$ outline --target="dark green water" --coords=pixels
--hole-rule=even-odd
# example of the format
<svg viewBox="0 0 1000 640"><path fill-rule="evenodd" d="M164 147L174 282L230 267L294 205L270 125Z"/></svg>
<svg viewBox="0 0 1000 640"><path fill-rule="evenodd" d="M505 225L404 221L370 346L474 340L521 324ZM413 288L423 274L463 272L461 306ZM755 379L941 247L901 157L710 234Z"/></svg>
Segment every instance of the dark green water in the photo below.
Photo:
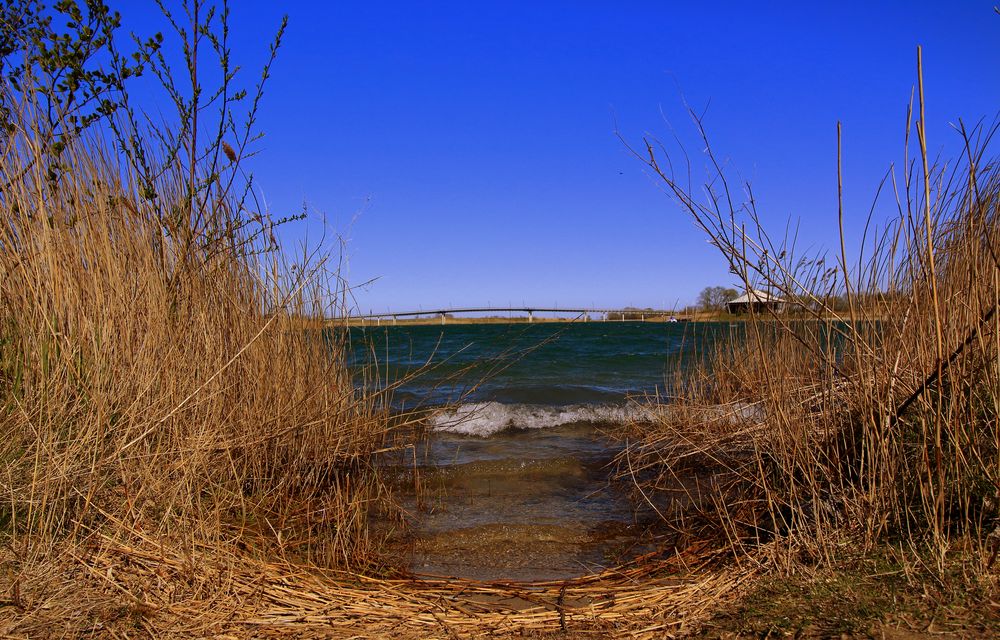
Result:
<svg viewBox="0 0 1000 640"><path fill-rule="evenodd" d="M394 326L352 328L353 361L356 366L376 367L383 382L406 380L394 395L393 403L401 408L458 402L555 407L620 405L627 396L664 393L665 372L693 357L710 340L739 329L726 323L684 323L594 322L575 323Z"/></svg>
<svg viewBox="0 0 1000 640"><path fill-rule="evenodd" d="M628 485L612 478L611 462L621 446L604 435L604 430L624 420L643 419L651 396L667 399L667 373L698 356L710 342L739 329L728 324L644 323L592 323L370 327L351 330L354 364L375 385L399 384L390 399L395 409L443 407L428 417L431 436L416 452L417 469L403 474L404 494L416 473L422 491L407 498L415 536L402 561L417 572L485 579L556 579L598 571L665 543L650 532L656 523L647 506L632 499Z"/></svg>

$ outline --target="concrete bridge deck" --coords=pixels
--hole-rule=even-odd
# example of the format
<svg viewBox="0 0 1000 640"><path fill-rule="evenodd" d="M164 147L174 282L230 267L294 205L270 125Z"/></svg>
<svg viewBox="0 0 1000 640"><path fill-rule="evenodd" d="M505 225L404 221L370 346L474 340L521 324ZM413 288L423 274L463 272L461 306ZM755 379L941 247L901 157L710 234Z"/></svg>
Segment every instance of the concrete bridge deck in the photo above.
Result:
<svg viewBox="0 0 1000 640"><path fill-rule="evenodd" d="M526 315L529 323L534 321L534 313L543 313L575 315L582 321L621 321L632 320L645 321L647 317L674 317L677 312L673 310L641 309L626 308L622 309L592 308L526 307L470 307L362 314L348 316L347 320L367 321L372 320L379 324L384 320L390 320L394 323L401 318L415 318L423 316L430 318L439 317L442 324L446 324L449 316L472 313L493 315L486 317L495 317L514 313Z"/></svg>

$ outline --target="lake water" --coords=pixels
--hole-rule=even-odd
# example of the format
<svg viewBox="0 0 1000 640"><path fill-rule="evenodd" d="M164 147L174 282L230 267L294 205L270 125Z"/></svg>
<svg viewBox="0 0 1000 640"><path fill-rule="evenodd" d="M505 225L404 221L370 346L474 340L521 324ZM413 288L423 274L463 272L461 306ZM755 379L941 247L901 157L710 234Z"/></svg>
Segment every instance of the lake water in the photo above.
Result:
<svg viewBox="0 0 1000 640"><path fill-rule="evenodd" d="M667 399L666 374L703 349L708 339L730 330L728 326L697 323L580 322L570 323L392 326L352 328L353 365L375 386L395 385L390 402L395 410L430 409L430 438L411 454L417 469L401 467L397 479L412 519L413 538L399 549L414 572L482 579L556 579L596 572L667 543L652 533L655 519L642 501L634 500L627 482L614 481L610 464L622 446L603 435L607 428L623 421L649 417L649 398ZM420 485L420 493L407 494L415 473Z"/></svg>

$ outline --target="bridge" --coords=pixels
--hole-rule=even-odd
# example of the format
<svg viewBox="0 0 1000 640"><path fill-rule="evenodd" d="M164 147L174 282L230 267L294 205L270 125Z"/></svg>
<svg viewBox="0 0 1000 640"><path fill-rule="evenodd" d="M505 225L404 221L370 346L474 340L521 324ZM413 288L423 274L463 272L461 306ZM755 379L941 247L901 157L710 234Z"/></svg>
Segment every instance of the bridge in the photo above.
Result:
<svg viewBox="0 0 1000 640"><path fill-rule="evenodd" d="M473 313L488 314L495 318L506 314L526 314L528 323L534 322L534 313L568 314L577 316L578 321L618 321L635 320L645 322L647 318L665 317L672 318L678 313L673 310L639 309L632 308L620 309L537 307L467 307L459 308L376 313L349 315L346 320L363 322L372 320L379 324L384 320L396 324L399 318L414 318L422 316L440 317L441 324L446 324L447 318L459 314Z"/></svg>

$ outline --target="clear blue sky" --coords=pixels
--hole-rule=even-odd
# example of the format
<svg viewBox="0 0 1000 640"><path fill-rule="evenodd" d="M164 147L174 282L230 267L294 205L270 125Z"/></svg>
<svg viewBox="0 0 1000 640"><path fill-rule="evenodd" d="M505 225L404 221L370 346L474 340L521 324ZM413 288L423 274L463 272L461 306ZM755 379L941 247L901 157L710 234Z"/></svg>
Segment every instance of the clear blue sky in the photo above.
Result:
<svg viewBox="0 0 1000 640"><path fill-rule="evenodd" d="M487 304L657 306L690 303L705 285L733 283L720 257L614 136L615 120L626 137L637 142L646 134L669 138L665 115L688 146L700 173L702 158L681 99L700 109L711 102L706 121L716 150L753 182L765 219L778 231L789 218L801 220L803 245L836 248L836 121L843 121L845 185L849 234L859 232L879 180L889 164L902 158L904 113L916 75L916 45L923 44L930 149L952 150L956 141L948 123L994 118L1000 106L1000 17L993 13L994 0L951 2L351 2L266 2L239 0L233 10L236 58L252 67L284 11L291 21L265 101L261 125L267 135L252 166L274 214L299 211L303 202L347 237L351 281L379 280L355 294L362 311ZM315 221L284 230L286 237L316 236L321 225Z"/></svg>

